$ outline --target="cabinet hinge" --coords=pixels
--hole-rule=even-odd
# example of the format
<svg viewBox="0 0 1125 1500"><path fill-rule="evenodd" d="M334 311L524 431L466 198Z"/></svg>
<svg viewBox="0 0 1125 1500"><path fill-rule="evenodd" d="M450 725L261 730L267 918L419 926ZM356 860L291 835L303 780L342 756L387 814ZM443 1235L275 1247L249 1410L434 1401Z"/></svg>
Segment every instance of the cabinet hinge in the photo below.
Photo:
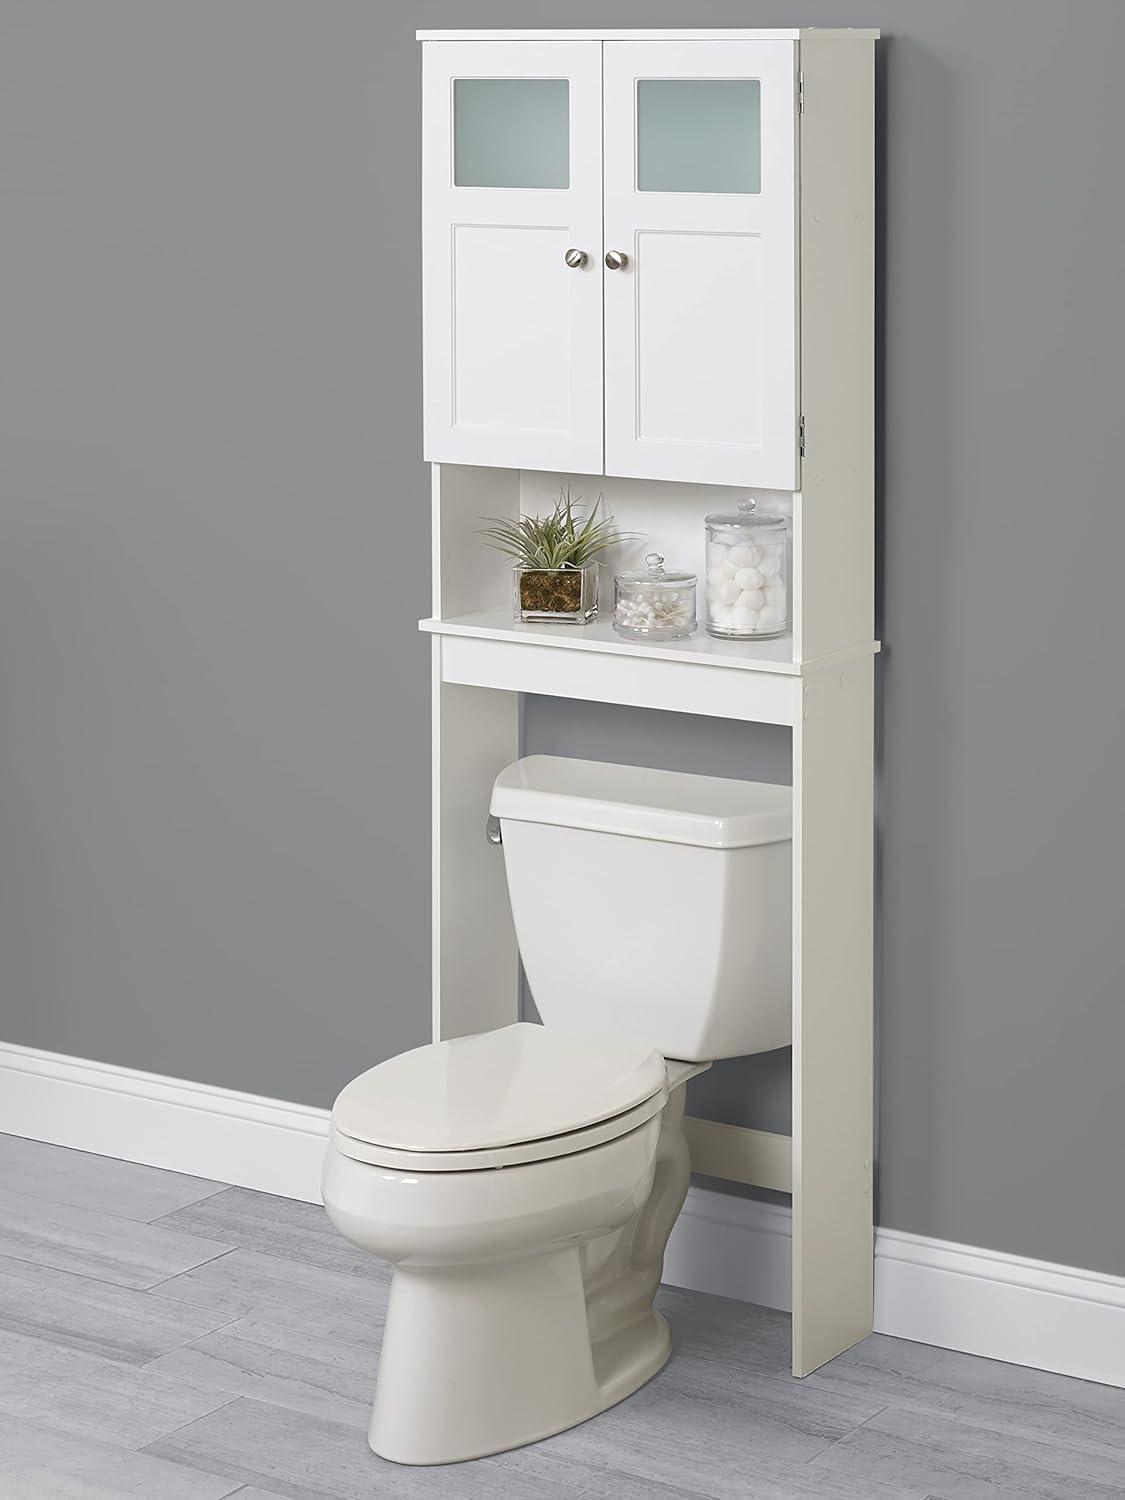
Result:
<svg viewBox="0 0 1125 1500"><path fill-rule="evenodd" d="M798 71L798 112L803 114L805 106L804 81L803 72Z"/></svg>
<svg viewBox="0 0 1125 1500"><path fill-rule="evenodd" d="M804 458L806 451L806 422L803 413L799 420L799 446L800 456Z"/></svg>

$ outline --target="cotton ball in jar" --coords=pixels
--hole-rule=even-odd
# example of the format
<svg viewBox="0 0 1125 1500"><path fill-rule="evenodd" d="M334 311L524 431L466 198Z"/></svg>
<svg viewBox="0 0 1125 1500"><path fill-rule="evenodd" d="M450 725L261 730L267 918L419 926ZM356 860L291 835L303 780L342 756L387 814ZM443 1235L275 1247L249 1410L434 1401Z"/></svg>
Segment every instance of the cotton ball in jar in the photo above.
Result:
<svg viewBox="0 0 1125 1500"><path fill-rule="evenodd" d="M710 595L713 601L720 604L731 604L737 600L741 591L734 580L725 580L713 588Z"/></svg>
<svg viewBox="0 0 1125 1500"><path fill-rule="evenodd" d="M729 605L720 604L711 606L709 613L710 623L721 628L730 628L733 622L733 610Z"/></svg>
<svg viewBox="0 0 1125 1500"><path fill-rule="evenodd" d="M729 548L728 559L729 563L737 570L755 565L758 560L758 549L751 545L737 543Z"/></svg>
<svg viewBox="0 0 1125 1500"><path fill-rule="evenodd" d="M781 574L783 563L783 551L781 546L767 548L759 567L765 578L776 578Z"/></svg>
<svg viewBox="0 0 1125 1500"><path fill-rule="evenodd" d="M786 607L787 591L784 585L766 586L764 596L766 605L775 608L784 613Z"/></svg>
<svg viewBox="0 0 1125 1500"><path fill-rule="evenodd" d="M764 573L756 566L748 566L737 570L733 581L742 591L760 589L764 582Z"/></svg>
<svg viewBox="0 0 1125 1500"><path fill-rule="evenodd" d="M766 603L765 593L760 589L750 589L740 593L736 602L736 607L756 611L761 609Z"/></svg>
<svg viewBox="0 0 1125 1500"><path fill-rule="evenodd" d="M781 629L784 623L784 614L774 606L766 605L760 613L758 623L760 629L776 631Z"/></svg>

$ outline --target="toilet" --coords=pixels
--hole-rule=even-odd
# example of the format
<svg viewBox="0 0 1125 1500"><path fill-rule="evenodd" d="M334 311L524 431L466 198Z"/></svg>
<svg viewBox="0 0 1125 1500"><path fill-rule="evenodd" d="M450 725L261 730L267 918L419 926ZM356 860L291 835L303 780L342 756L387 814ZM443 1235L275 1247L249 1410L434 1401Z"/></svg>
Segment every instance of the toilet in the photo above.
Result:
<svg viewBox="0 0 1125 1500"><path fill-rule="evenodd" d="M629 1395L660 1370L670 1354L670 1332L653 1305L669 1236L686 1194L691 1169L682 1125L686 1082L717 1059L773 1049L790 1043L791 789L784 787L547 756L528 756L501 771L489 809L499 828L515 931L530 991L541 1020L420 1047L375 1066L345 1086L334 1105L323 1177L323 1199L332 1222L351 1243L391 1263L393 1273L369 1438L374 1452L398 1463L442 1465L531 1443L590 1418Z"/></svg>

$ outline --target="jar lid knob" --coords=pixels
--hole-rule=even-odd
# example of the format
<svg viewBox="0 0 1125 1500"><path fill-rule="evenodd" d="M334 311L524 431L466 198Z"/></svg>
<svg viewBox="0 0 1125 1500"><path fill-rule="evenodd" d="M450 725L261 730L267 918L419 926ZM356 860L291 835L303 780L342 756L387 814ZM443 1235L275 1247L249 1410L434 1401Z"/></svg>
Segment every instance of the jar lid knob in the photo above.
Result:
<svg viewBox="0 0 1125 1500"><path fill-rule="evenodd" d="M737 502L739 511L745 514L752 515L756 510L758 501L754 498L744 498Z"/></svg>
<svg viewBox="0 0 1125 1500"><path fill-rule="evenodd" d="M651 575L655 578L663 577L664 569L664 556L656 551L646 555L644 560L649 569Z"/></svg>

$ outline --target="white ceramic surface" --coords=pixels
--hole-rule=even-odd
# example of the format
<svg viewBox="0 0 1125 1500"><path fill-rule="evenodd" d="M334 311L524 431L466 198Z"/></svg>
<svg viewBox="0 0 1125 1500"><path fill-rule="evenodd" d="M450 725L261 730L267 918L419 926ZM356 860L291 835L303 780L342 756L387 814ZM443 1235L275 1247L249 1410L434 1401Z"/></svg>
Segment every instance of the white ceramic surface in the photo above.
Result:
<svg viewBox="0 0 1125 1500"><path fill-rule="evenodd" d="M342 1154L358 1161L415 1172L479 1171L492 1168L508 1167L546 1160L587 1150L627 1134L661 1111L667 1099L667 1090L661 1089L657 1094L624 1113L578 1130L501 1147L465 1151L423 1152L405 1151L359 1140L344 1134L334 1124L330 1124L330 1140Z"/></svg>
<svg viewBox="0 0 1125 1500"><path fill-rule="evenodd" d="M790 840L792 835L792 794L786 786L543 755L523 757L502 770L494 785L490 811L501 819L562 826L715 849L729 849Z"/></svg>
<svg viewBox="0 0 1125 1500"><path fill-rule="evenodd" d="M659 1048L665 1057L704 1061L771 1050L791 1041L791 844L788 839L729 848L705 847L502 816L503 853L518 946L532 994L546 1029L604 1029L631 1034ZM555 892L559 889L582 892L582 949L573 967L560 960ZM508 767L507 806L523 809L514 768ZM623 793L633 767L605 767L617 772ZM541 793L533 787L526 794L532 812L541 807ZM556 761L551 773L563 780L568 763ZM758 788L759 792L783 793L788 804L788 788ZM653 773L638 772L638 788Z"/></svg>
<svg viewBox="0 0 1125 1500"><path fill-rule="evenodd" d="M452 1463L519 1446L581 1422L627 1396L662 1366L670 1349L668 1330L652 1307L667 1238L685 1196L690 1170L682 1129L682 1087L663 1111L632 1132L591 1150L501 1171L417 1174L361 1163L328 1148L322 1189L329 1218L350 1241L395 1265L369 1439L375 1453L402 1464Z"/></svg>
<svg viewBox="0 0 1125 1500"><path fill-rule="evenodd" d="M781 1046L789 1037L790 796L787 789L537 757L506 768L494 793L518 943L544 1026L519 1025L421 1048L379 1065L347 1086L336 1103L322 1187L328 1215L347 1239L395 1266L370 1436L374 1451L409 1465L453 1462L519 1446L581 1422L631 1393L662 1366L670 1349L668 1330L652 1307L669 1233L683 1203L691 1170L682 1122L685 1080L713 1058ZM558 890L581 898L582 942L560 942ZM629 1117L656 1099L663 1107L630 1130Z"/></svg>
<svg viewBox="0 0 1125 1500"><path fill-rule="evenodd" d="M517 1145L569 1132L624 1113L662 1090L666 1081L663 1055L633 1033L616 1036L601 1027L591 1036L520 1023L499 1030L422 1046L382 1062L347 1085L334 1104L333 1121L339 1132L363 1142L414 1152L472 1151ZM555 956L569 975L572 969L557 945Z"/></svg>

